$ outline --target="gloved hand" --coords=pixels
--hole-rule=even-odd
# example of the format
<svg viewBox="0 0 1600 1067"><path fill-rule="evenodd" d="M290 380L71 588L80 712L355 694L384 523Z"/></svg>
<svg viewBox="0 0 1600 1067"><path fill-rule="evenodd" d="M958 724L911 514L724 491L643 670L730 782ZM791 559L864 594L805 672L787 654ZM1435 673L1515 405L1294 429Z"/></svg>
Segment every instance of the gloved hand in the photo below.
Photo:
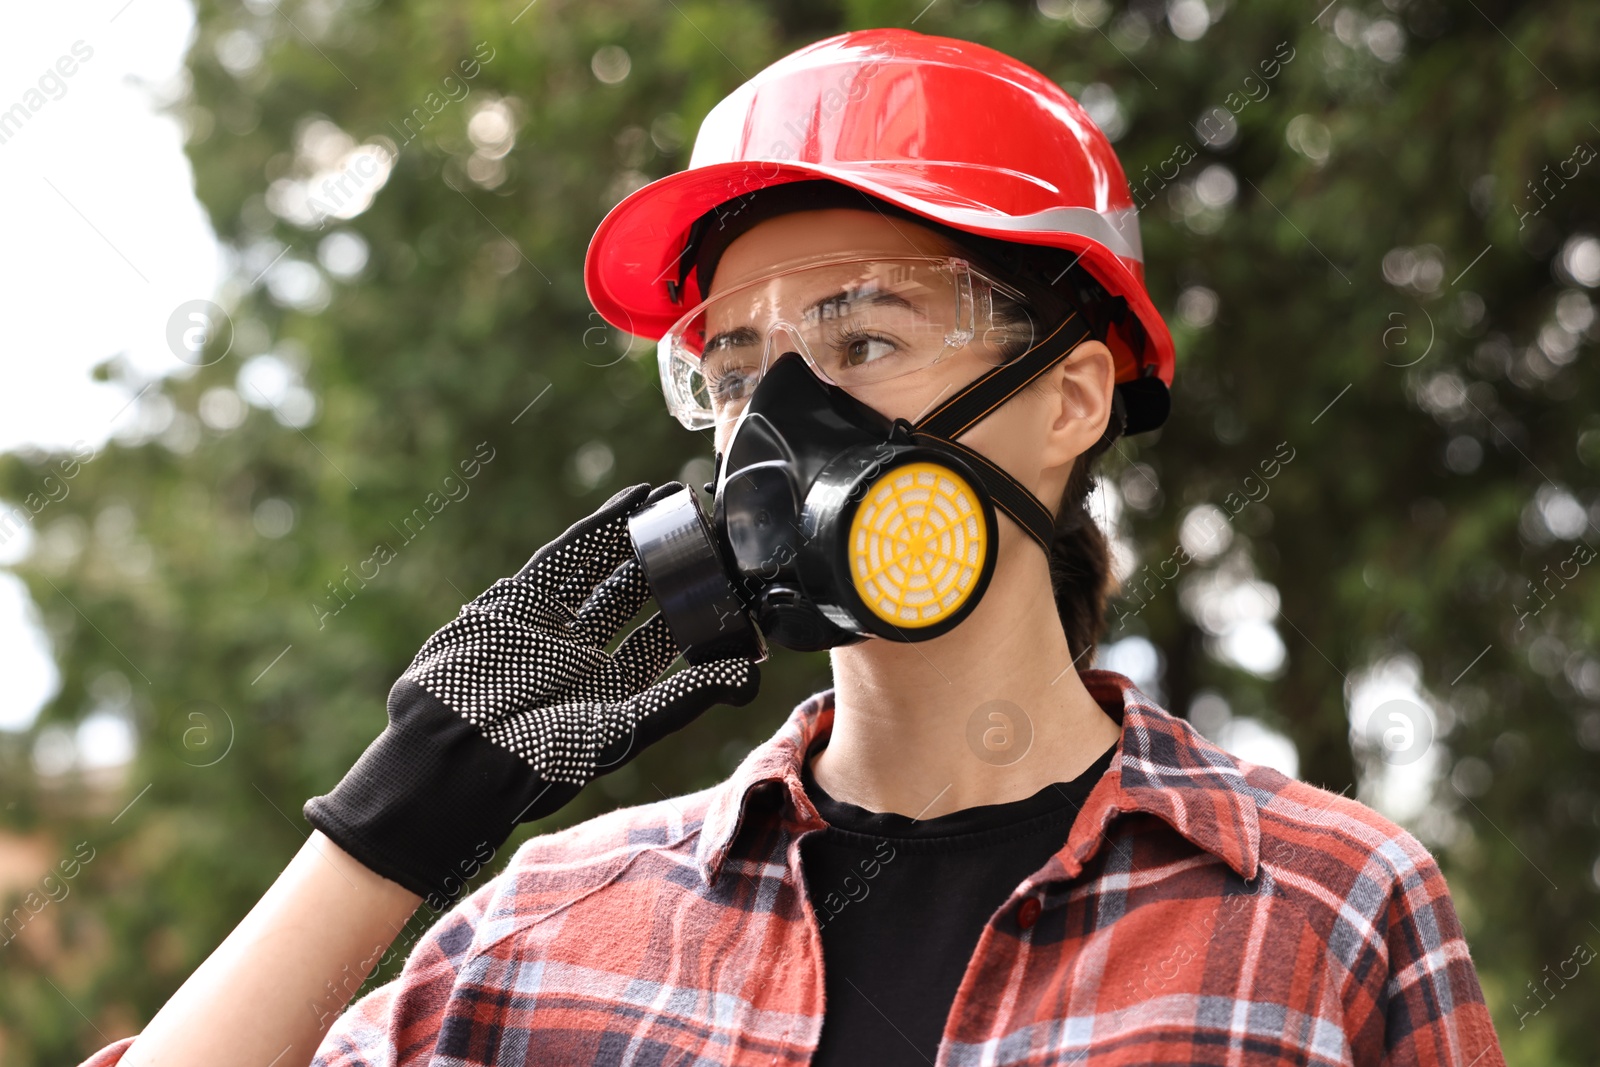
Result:
<svg viewBox="0 0 1600 1067"><path fill-rule="evenodd" d="M428 640L388 695L389 725L332 791L305 803L306 819L369 868L442 906L460 895L465 882L519 824L551 814L573 798L587 782L622 765L650 744L687 724L716 703L747 704L758 692L757 666L741 658L686 667L656 682L680 651L658 612L608 654L604 647L651 595L627 535L628 514L682 487L673 482L651 491L646 484L623 490L538 552L515 577L498 580Z"/></svg>

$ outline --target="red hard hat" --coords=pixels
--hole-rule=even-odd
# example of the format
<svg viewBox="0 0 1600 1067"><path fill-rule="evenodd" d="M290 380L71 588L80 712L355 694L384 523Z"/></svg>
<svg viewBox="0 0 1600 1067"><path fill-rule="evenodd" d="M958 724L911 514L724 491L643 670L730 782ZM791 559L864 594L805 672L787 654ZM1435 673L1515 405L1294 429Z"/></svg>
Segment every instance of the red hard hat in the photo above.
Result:
<svg viewBox="0 0 1600 1067"><path fill-rule="evenodd" d="M1124 298L1141 327L1109 338L1118 358L1118 382L1153 372L1170 386L1175 356L1170 332L1145 290L1137 214L1123 169L1106 137L1075 99L1037 71L998 51L970 42L893 28L843 33L800 49L764 69L714 107L700 126L688 169L650 183L624 199L603 218L590 243L584 268L587 293L604 320L628 334L658 340L691 305L680 287L679 259L694 221L712 208L761 188L810 179L830 179L968 233L1069 250L1111 295Z"/></svg>

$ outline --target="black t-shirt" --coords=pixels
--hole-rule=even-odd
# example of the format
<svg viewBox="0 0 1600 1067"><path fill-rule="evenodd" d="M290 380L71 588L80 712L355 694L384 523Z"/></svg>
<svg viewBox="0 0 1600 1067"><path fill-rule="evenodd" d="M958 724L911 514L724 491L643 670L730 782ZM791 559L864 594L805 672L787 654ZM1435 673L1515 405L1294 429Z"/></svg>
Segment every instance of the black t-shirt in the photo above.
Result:
<svg viewBox="0 0 1600 1067"><path fill-rule="evenodd" d="M1074 781L1053 784L1020 801L969 808L930 819L875 812L830 798L813 780L809 760L820 744L809 753L802 774L804 789L829 826L802 840L802 869L809 897L821 925L825 989L824 1024L813 1066L918 1064L933 1063L953 1001L986 922L1019 885L1063 847L1080 806L1110 765L1114 745Z"/></svg>

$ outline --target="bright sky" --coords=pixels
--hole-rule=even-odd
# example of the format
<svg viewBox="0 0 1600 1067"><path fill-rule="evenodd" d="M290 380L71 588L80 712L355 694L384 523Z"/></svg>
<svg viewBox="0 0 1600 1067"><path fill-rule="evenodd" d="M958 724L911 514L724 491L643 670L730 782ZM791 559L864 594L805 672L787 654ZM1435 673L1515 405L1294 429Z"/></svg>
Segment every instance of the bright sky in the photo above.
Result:
<svg viewBox="0 0 1600 1067"><path fill-rule="evenodd" d="M95 0L80 4L11 5L0 41L0 203L6 204L0 267L0 451L28 444L64 448L79 440L97 449L135 409L125 409L130 393L88 379L89 367L110 356L125 352L142 378L187 371L166 344L167 321L179 304L212 296L221 273L218 245L197 200L177 121L159 113L184 87L182 60L194 31L194 9L184 0ZM0 729L28 726L58 683L42 634L28 621L28 601L19 581L0 569ZM0 568L27 548L27 534L0 543Z"/></svg>

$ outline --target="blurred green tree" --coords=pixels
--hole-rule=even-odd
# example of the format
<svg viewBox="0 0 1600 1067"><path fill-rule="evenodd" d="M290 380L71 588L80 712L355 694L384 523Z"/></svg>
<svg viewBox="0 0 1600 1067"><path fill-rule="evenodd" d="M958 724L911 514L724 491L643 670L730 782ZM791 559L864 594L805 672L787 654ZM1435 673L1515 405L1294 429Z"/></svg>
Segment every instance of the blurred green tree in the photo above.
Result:
<svg viewBox="0 0 1600 1067"><path fill-rule="evenodd" d="M1537 6L1433 0L1229 5L1226 0L752 4L715 0L222 6L203 0L182 119L200 198L234 260L226 323L190 367L143 393L131 430L75 469L68 494L34 516L36 550L20 567L51 635L65 684L27 735L0 736L4 828L95 851L35 930L0 949L0 1055L7 1064L64 1063L140 1026L248 909L303 839L302 800L331 786L384 724L384 694L422 641L469 599L623 484L708 477L708 445L662 413L649 345L604 326L583 295L582 252L603 212L643 182L683 167L699 119L725 93L791 48L842 29L889 24L982 41L1034 65L1078 95L1117 142L1141 206L1150 287L1179 339L1174 419L1160 434L1124 442L1104 467L1127 573L1105 640L1143 638L1159 653L1158 691L1176 712L1256 718L1292 737L1305 779L1377 799L1388 765L1346 711L1361 679L1380 667L1410 671L1434 724L1432 793L1408 821L1445 865L1510 1059L1559 1065L1592 1062L1593 975L1545 984L1579 942L1600 946L1600 660L1593 651L1600 596L1583 558L1600 512L1593 289L1599 282L1600 8L1572 0ZM722 709L587 791L551 825L714 783L828 676L826 658L778 652L753 709ZM98 709L130 715L140 743L120 780L37 774L30 753ZM0 499L23 502L65 458L23 453L0 457ZM359 163L362 143L393 152L392 171Z"/></svg>

